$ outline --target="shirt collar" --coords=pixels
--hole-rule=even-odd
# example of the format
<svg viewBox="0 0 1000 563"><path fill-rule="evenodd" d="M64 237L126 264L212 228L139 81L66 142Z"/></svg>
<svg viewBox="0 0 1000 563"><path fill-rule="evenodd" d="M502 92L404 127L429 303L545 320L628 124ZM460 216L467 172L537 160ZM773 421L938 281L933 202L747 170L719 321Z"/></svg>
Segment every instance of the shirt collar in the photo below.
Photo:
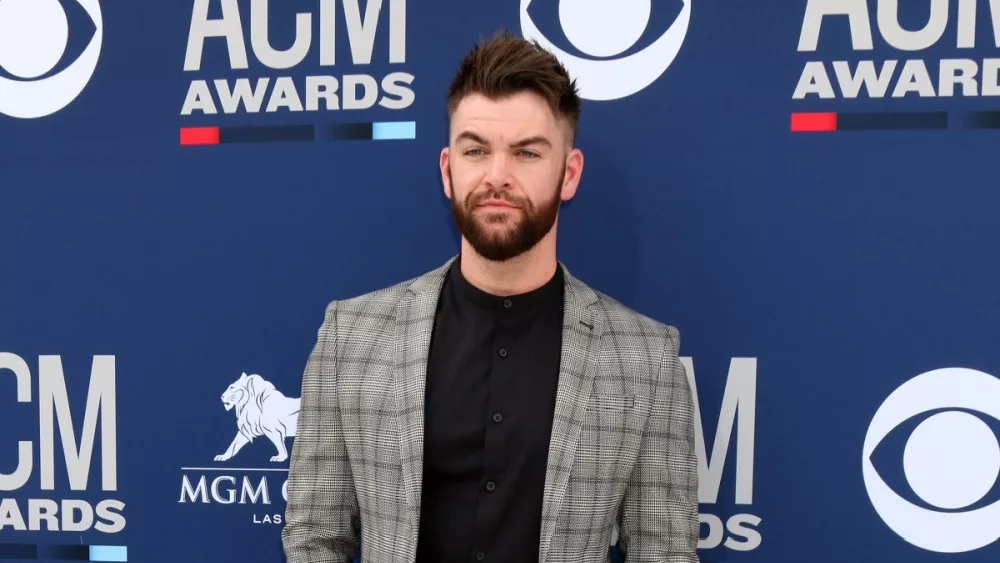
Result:
<svg viewBox="0 0 1000 563"><path fill-rule="evenodd" d="M448 274L456 290L458 296L487 309L502 310L506 309L512 311L530 309L561 298L564 284L564 275L561 265L557 265L554 275L542 286L533 290L516 295L500 296L489 293L473 285L465 278L460 269L461 261L461 255L453 263Z"/></svg>

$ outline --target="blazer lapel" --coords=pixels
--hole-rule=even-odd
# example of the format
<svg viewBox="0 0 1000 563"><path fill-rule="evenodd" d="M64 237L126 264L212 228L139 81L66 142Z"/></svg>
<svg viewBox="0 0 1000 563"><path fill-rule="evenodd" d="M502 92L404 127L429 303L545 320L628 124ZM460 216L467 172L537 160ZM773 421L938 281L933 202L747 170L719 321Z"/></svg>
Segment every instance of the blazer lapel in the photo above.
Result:
<svg viewBox="0 0 1000 563"><path fill-rule="evenodd" d="M424 412L426 373L429 348L440 291L447 270L454 258L444 265L416 279L398 305L395 332L395 369L394 388L402 465L402 476L408 516L401 515L403 521L416 522L419 516L422 481L424 445ZM414 546L417 538L412 536Z"/></svg>
<svg viewBox="0 0 1000 563"><path fill-rule="evenodd" d="M603 327L601 316L596 315L592 306L597 300L596 294L588 287L574 278L564 268L566 282L561 359L559 378L544 490L541 533L539 549L539 563L545 563L561 504L565 493L586 408L591 392Z"/></svg>

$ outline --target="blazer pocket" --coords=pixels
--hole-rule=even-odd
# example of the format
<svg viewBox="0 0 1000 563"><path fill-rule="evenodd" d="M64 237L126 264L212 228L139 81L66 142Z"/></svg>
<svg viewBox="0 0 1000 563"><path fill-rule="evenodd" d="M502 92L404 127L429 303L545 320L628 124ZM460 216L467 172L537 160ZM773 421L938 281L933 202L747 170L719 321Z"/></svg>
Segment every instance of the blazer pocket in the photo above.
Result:
<svg viewBox="0 0 1000 563"><path fill-rule="evenodd" d="M631 410L635 405L635 397L631 395L593 395L587 407L587 411L618 410Z"/></svg>

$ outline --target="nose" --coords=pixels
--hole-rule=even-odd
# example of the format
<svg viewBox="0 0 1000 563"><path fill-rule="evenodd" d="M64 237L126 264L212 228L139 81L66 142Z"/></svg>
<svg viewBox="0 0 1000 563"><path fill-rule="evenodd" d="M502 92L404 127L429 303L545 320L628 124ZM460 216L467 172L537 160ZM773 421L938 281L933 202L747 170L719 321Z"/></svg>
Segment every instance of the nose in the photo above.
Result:
<svg viewBox="0 0 1000 563"><path fill-rule="evenodd" d="M501 152L497 152L492 155L489 161L488 167L484 181L488 187L496 189L504 189L510 187L510 173L506 155Z"/></svg>

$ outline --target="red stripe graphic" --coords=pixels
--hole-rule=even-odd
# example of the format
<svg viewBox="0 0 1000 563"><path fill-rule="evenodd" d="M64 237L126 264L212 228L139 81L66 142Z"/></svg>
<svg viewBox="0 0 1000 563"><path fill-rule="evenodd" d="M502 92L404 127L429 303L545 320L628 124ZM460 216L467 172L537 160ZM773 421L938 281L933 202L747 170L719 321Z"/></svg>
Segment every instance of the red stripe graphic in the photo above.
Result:
<svg viewBox="0 0 1000 563"><path fill-rule="evenodd" d="M837 113L791 113L791 132L828 132L837 130Z"/></svg>
<svg viewBox="0 0 1000 563"><path fill-rule="evenodd" d="M180 145L212 145L219 144L220 140L220 132L219 127L189 127L180 129Z"/></svg>

